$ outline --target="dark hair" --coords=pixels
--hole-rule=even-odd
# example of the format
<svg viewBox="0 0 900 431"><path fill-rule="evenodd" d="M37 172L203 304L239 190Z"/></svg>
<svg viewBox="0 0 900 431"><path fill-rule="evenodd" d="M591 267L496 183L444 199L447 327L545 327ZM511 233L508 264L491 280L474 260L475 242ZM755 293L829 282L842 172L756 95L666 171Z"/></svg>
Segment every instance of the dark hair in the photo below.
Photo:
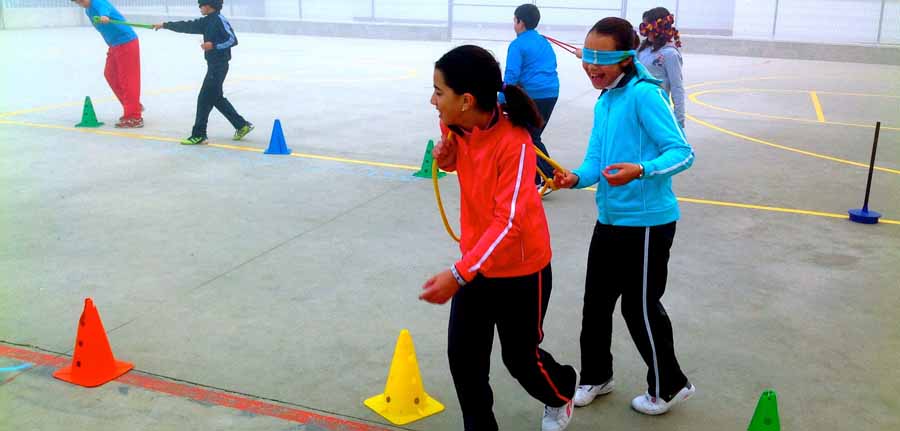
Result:
<svg viewBox="0 0 900 431"><path fill-rule="evenodd" d="M522 4L516 8L514 14L515 18L525 24L526 29L531 30L538 26L540 19L540 13L538 8L533 4L527 3L529 4Z"/></svg>
<svg viewBox="0 0 900 431"><path fill-rule="evenodd" d="M619 51L627 51L635 49L638 45L640 40L629 21L616 17L607 17L597 22L591 29L589 33L593 33L612 37L615 42L615 49ZM632 63L623 68L626 73L632 73L635 68L634 63L636 59L632 58Z"/></svg>
<svg viewBox="0 0 900 431"><path fill-rule="evenodd" d="M515 85L504 85L501 76L500 66L492 54L483 48L473 45L464 45L453 49L442 56L435 64L435 68L442 72L445 83L456 93L461 95L467 93L475 97L477 108L484 112L491 112L495 109L498 91L502 91L506 98L506 103L503 108L509 119L514 125L522 127L539 127L543 126L543 121L532 99L519 87Z"/></svg>
<svg viewBox="0 0 900 431"><path fill-rule="evenodd" d="M654 23L658 20L667 18L671 14L669 10L663 7L657 7L652 9L645 11L642 16L643 21L650 23ZM667 44L668 44L671 39L660 37L656 37L652 44L648 38L645 38L641 43L638 49L640 51L644 50L652 45L652 52L656 52ZM678 36L677 30L675 30L676 39Z"/></svg>
<svg viewBox="0 0 900 431"><path fill-rule="evenodd" d="M211 7L219 11L222 9L223 5L223 0L198 0L198 6L202 6L206 5Z"/></svg>

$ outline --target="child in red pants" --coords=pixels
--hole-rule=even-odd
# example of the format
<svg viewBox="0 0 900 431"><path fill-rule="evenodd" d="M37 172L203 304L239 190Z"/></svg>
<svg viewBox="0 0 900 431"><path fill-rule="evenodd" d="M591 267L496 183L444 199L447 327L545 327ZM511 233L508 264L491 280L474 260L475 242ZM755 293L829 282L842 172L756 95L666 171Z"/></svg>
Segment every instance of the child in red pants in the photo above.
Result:
<svg viewBox="0 0 900 431"><path fill-rule="evenodd" d="M92 22L94 17L100 17L100 23L94 23L95 27L102 36L109 47L104 75L110 87L122 105L124 113L115 126L121 128L139 128L144 126L142 115L143 107L140 101L141 83L139 42L136 34L130 27L123 25L109 24L110 20L125 21L124 16L111 5L108 0L72 0L85 9L85 13Z"/></svg>

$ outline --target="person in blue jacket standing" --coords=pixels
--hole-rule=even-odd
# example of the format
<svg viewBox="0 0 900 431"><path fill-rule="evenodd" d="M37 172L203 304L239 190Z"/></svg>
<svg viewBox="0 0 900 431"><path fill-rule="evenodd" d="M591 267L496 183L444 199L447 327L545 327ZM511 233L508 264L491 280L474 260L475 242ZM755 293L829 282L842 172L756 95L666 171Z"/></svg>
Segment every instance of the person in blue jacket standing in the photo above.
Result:
<svg viewBox="0 0 900 431"><path fill-rule="evenodd" d="M559 94L559 84L556 55L550 43L535 29L540 21L540 11L534 4L523 4L514 10L514 29L517 34L516 39L509 45L504 76L504 85L518 85L533 99L544 121L542 126L530 128L530 133L535 146L549 156L549 153L541 137L557 102ZM548 177L552 177L553 169L544 159L538 158L537 167ZM543 188L542 177L538 174L534 180L539 190ZM545 193L549 193L553 189L547 188Z"/></svg>
<svg viewBox="0 0 900 431"><path fill-rule="evenodd" d="M224 0L198 0L198 6L203 17L195 20L185 21L166 22L152 25L155 30L166 29L179 33L202 34L204 42L200 45L207 63L207 71L198 98L195 122L190 136L181 141L181 145L200 145L208 142L207 130L210 113L214 107L231 123L235 130L233 140L237 141L241 140L254 129L254 125L240 115L224 94L223 85L229 70L229 62L232 58L231 49L238 45L238 40L230 23L221 13Z"/></svg>
<svg viewBox="0 0 900 431"><path fill-rule="evenodd" d="M672 176L691 167L694 153L676 119L660 81L655 78L635 59L636 35L630 22L611 16L600 21L588 33L582 55L583 66L594 87L603 90L594 108L594 124L584 161L580 167L570 172L555 172L555 182L562 188L584 188L597 184L596 200L598 220L593 231L587 265L581 338L581 379L574 401L576 406L587 406L598 396L611 392L614 384L611 350L612 318L617 300L622 296L621 311L632 338L648 368L647 392L632 399L632 408L644 414L659 415L692 396L696 390L681 370L675 355L671 322L661 301L666 285L668 261L680 212L672 186Z"/></svg>

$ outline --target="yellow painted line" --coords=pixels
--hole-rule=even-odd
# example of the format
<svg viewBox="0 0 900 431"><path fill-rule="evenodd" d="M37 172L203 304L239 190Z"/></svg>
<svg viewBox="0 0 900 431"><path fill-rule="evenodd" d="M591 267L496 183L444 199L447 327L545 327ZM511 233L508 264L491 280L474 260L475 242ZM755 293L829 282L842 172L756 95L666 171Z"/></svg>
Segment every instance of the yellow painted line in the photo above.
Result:
<svg viewBox="0 0 900 431"><path fill-rule="evenodd" d="M681 197L677 197L677 201L681 202L705 205L717 206L748 209L775 212L840 219L849 219L849 214L844 214L807 210L750 204L722 201ZM895 225L900 225L900 220L884 219L879 219L880 223ZM596 187L589 187L581 190L596 192Z"/></svg>
<svg viewBox="0 0 900 431"><path fill-rule="evenodd" d="M0 113L0 118L5 117L19 116L30 113L42 112L71 107L79 107L83 105L83 100L47 105L8 112ZM152 96L170 94L187 91L194 91L200 88L198 85L182 85L141 92L143 96ZM257 81L277 81L282 80L282 77L274 76L245 76L237 75L229 79L230 82ZM116 102L119 100L114 97L104 97L91 100L94 105L105 103Z"/></svg>
<svg viewBox="0 0 900 431"><path fill-rule="evenodd" d="M310 159L331 161L345 163L357 164L371 166L418 171L420 167L410 165L387 163L361 160L337 157L299 153L292 153L291 156L296 157Z"/></svg>
<svg viewBox="0 0 900 431"><path fill-rule="evenodd" d="M180 139L125 132L73 127L8 120L0 120L0 124L46 129L73 131L98 135L122 137L136 139L178 143ZM840 214L815 211L719 201L678 197L679 201L690 203L729 207L760 210L832 218L848 218L848 216ZM410 165L379 162L338 157L301 153L291 153L292 157L363 165L417 171L421 167ZM209 147L231 150L260 153L265 151L259 148L228 144L210 143ZM880 219L880 223L900 225L900 220ZM595 187L589 187L582 190L597 192ZM691 118L695 121L701 120Z"/></svg>
<svg viewBox="0 0 900 431"><path fill-rule="evenodd" d="M771 76L767 77L762 77L746 78L726 80L712 81L703 82L686 86L685 89L687 90L699 88L711 85L724 84L753 81L780 80L786 79L790 79L790 77L780 76Z"/></svg>
<svg viewBox="0 0 900 431"><path fill-rule="evenodd" d="M678 197L679 201L683 202L707 205L721 206L738 208L759 210L803 215L843 219L850 219L848 214L831 213L816 211L778 207L747 204L719 201L701 199ZM887 224L900 225L900 220L880 219L878 222Z"/></svg>
<svg viewBox="0 0 900 431"><path fill-rule="evenodd" d="M50 111L58 109L73 107L79 107L83 106L84 100L48 105L8 112L0 113L0 118L24 115L25 114ZM170 94L198 89L200 87L194 86L179 86L144 92L142 96L150 96ZM92 104L96 105L119 101L114 97L104 97L100 98L92 99Z"/></svg>
<svg viewBox="0 0 900 431"><path fill-rule="evenodd" d="M99 135L165 142L180 143L180 139L128 132L89 128L79 128L66 126L0 119L0 124L43 129L49 129L71 131ZM380 167L418 171L420 167L409 165L369 161L338 157L301 153L291 153L292 157L348 163ZM210 142L206 146L217 148L240 151L262 153L265 149L236 145Z"/></svg>
<svg viewBox="0 0 900 431"><path fill-rule="evenodd" d="M66 126L26 122L22 121L6 120L0 119L0 124L45 129L50 129L70 131L107 136L113 136L155 141L170 142L180 142L180 139L169 138L128 132L107 130L90 128L79 128Z"/></svg>
<svg viewBox="0 0 900 431"><path fill-rule="evenodd" d="M417 69L407 69L404 75L367 79L315 79L292 81L300 84L344 84L399 81L417 77ZM59 109L83 106L83 100L41 106L25 109L0 113L0 118L19 116L26 114L50 111ZM192 85L182 85L178 86L143 92L141 96L153 96L198 90L200 86ZM250 82L273 81L282 81L285 77L277 76L248 76L235 76L228 82ZM94 105L119 101L114 97L104 97L91 100Z"/></svg>
<svg viewBox="0 0 900 431"><path fill-rule="evenodd" d="M865 168L869 168L868 164L853 161L799 149L783 145L777 144L760 139L752 137L720 127L706 121L697 118L687 113L686 117L690 120L703 126L722 133L752 142L788 151L813 157L846 164ZM875 169L881 171L890 173L900 175L900 170L876 166Z"/></svg>
<svg viewBox="0 0 900 431"><path fill-rule="evenodd" d="M263 153L265 150L259 148L242 146L225 144L213 143L207 143L206 145L210 147L225 149L240 151L252 152L259 153Z"/></svg>
<svg viewBox="0 0 900 431"><path fill-rule="evenodd" d="M830 121L821 122L817 120L802 118L772 115L735 110L707 103L699 100L699 96L716 93L741 92L740 89L718 90L715 89L711 90L705 90L689 94L688 99L694 103L707 108L739 115L770 119L799 122L813 124L833 125L862 128L874 129L874 125L859 124ZM881 130L900 131L899 127L891 127L883 125Z"/></svg>
<svg viewBox="0 0 900 431"><path fill-rule="evenodd" d="M820 123L826 123L820 100L816 91L808 91L814 108L816 113L817 119Z"/></svg>
<svg viewBox="0 0 900 431"><path fill-rule="evenodd" d="M747 87L739 87L737 88L721 88L706 90L702 92L703 94L722 93L745 93L750 92L757 93L807 93L812 90L782 89ZM884 98L896 99L900 99L900 95L848 92L826 91L815 90L819 94L859 97Z"/></svg>

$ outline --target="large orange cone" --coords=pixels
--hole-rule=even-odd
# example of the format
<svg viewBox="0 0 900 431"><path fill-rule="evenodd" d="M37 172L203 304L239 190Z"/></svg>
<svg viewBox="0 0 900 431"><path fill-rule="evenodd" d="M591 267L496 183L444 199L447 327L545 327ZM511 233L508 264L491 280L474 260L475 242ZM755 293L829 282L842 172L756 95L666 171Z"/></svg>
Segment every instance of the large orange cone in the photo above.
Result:
<svg viewBox="0 0 900 431"><path fill-rule="evenodd" d="M399 335L395 350L384 393L365 400L364 404L394 424L403 425L443 411L444 406L425 392L421 378L412 339L408 331L404 328Z"/></svg>
<svg viewBox="0 0 900 431"><path fill-rule="evenodd" d="M87 387L96 387L108 382L124 374L133 368L133 364L127 362L115 360L107 337L98 312L91 299L86 297L84 311L80 317L72 364L56 371L53 376L59 379L75 384Z"/></svg>

